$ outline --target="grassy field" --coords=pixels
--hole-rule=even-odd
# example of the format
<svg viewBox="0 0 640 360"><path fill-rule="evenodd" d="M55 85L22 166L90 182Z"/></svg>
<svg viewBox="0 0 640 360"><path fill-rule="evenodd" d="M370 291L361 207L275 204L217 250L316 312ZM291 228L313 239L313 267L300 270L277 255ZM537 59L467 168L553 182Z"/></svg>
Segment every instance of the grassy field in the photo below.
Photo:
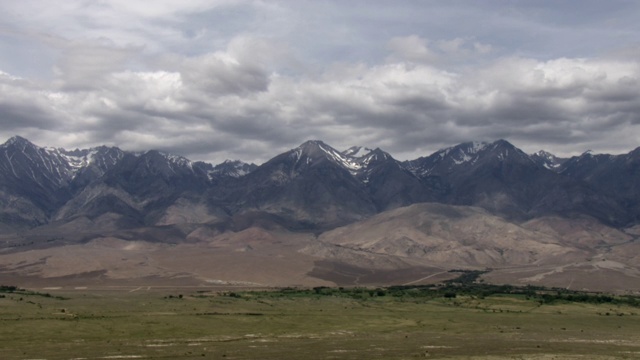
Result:
<svg viewBox="0 0 640 360"><path fill-rule="evenodd" d="M417 359L640 359L640 308L626 305L575 303L559 302L548 305L521 295L496 295L480 298L470 296L426 297L393 296L383 292L352 290L348 296L307 292L245 292L220 294L202 291L139 290L133 291L56 291L45 294L22 292L5 293L0 296L0 358L5 359L273 359Z"/></svg>

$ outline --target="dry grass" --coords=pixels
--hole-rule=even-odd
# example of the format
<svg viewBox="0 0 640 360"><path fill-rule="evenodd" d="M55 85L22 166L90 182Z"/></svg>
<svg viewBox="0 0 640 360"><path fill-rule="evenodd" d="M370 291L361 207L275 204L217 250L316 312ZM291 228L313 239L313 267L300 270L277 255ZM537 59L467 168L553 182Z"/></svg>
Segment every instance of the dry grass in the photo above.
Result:
<svg viewBox="0 0 640 360"><path fill-rule="evenodd" d="M322 296L280 296L267 292L236 297L218 296L200 292L186 293L150 291L144 289L134 292L93 292L81 291L63 294L67 300L31 295L7 294L0 301L0 351L3 359L193 359L197 358L254 359L362 359L383 358L404 359L427 358L476 359L640 359L640 309L580 304L542 305L519 297L502 296L479 299L467 298L424 300L383 297L358 299Z"/></svg>

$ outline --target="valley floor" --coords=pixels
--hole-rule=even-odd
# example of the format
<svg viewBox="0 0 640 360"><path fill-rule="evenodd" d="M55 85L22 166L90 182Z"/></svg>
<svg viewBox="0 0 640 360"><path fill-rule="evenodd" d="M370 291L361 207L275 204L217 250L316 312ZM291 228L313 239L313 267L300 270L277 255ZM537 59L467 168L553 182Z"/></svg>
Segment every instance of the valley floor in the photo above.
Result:
<svg viewBox="0 0 640 360"><path fill-rule="evenodd" d="M94 291L79 289L74 291L50 289L45 292L8 292L0 294L0 349L3 359L287 359L409 359L422 358L445 359L640 359L640 308L626 305L570 303L543 304L519 295L493 295L481 299L473 296L421 297L394 294L382 289L353 289L345 295L328 288L318 288L314 291L236 291L214 292L192 288L143 288Z"/></svg>

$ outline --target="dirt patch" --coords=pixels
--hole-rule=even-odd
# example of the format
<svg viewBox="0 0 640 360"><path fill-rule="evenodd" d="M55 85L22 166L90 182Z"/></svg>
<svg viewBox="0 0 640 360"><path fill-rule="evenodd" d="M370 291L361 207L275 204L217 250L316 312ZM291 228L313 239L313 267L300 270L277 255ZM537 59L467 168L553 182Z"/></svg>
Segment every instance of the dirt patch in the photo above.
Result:
<svg viewBox="0 0 640 360"><path fill-rule="evenodd" d="M315 261L313 270L306 275L332 282L340 286L367 285L380 285L404 283L412 282L419 279L425 279L425 283L435 283L446 279L456 277L443 274L431 277L431 275L443 272L441 269L422 267L415 267L391 270L371 269L363 268L339 262L335 262L327 260Z"/></svg>

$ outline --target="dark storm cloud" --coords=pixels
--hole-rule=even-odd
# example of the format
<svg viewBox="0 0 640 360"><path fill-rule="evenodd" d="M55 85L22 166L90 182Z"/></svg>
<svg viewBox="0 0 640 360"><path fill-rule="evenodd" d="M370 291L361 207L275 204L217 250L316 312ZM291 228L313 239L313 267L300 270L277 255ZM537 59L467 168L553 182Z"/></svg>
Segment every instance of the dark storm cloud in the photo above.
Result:
<svg viewBox="0 0 640 360"><path fill-rule="evenodd" d="M47 130L55 129L58 125L59 117L64 116L56 109L52 109L49 102L51 95L39 91L38 85L22 79L16 78L0 72L0 94L4 95L0 97L0 117L3 130L13 131L25 128L31 128Z"/></svg>
<svg viewBox="0 0 640 360"><path fill-rule="evenodd" d="M54 120L47 111L35 107L30 103L8 103L0 99L0 114L2 114L2 127L9 131L13 131L25 128L30 128L49 129L51 125L55 124Z"/></svg>

